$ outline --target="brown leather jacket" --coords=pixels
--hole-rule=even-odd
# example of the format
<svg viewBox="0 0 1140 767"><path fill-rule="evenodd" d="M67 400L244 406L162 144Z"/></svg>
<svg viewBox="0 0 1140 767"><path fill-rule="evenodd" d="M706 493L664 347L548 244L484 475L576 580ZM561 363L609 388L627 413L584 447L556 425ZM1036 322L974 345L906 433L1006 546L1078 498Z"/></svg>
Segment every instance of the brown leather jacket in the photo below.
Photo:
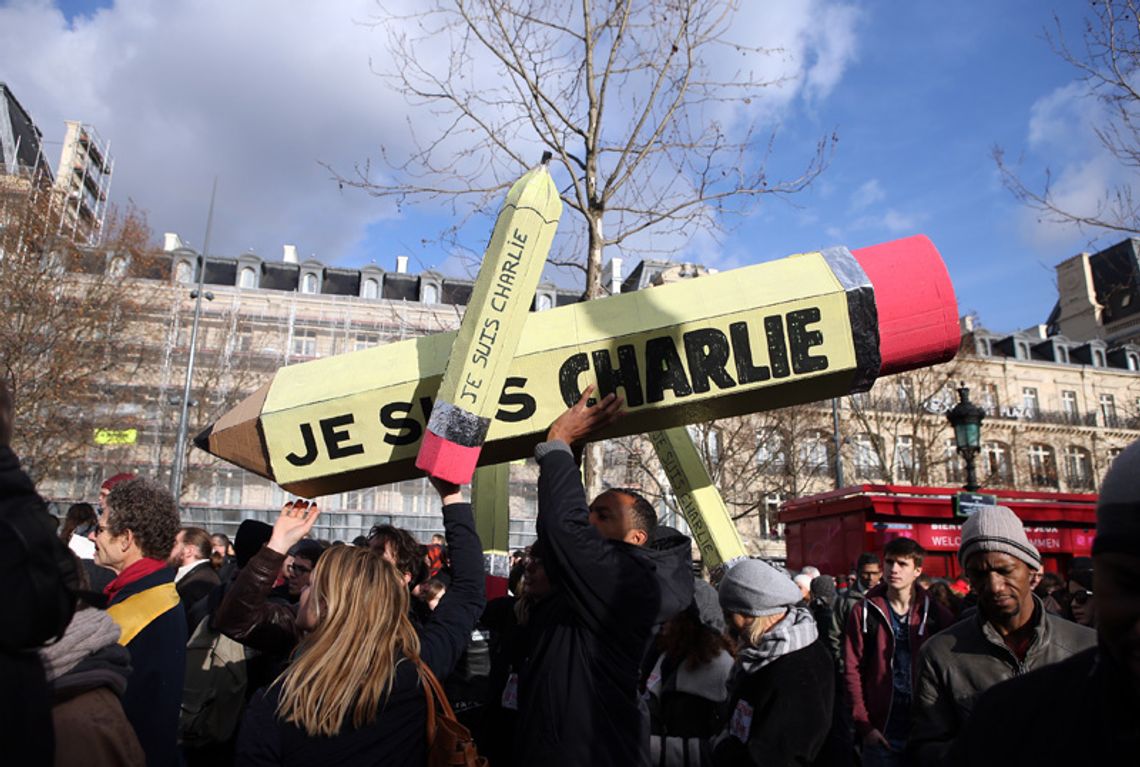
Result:
<svg viewBox="0 0 1140 767"><path fill-rule="evenodd" d="M296 611L292 606L268 600L268 596L285 559L285 555L264 547L247 563L230 586L214 617L214 626L223 634L244 645L269 654L288 655L296 645L300 636L296 624Z"/></svg>
<svg viewBox="0 0 1140 767"><path fill-rule="evenodd" d="M1040 600L1034 595L1034 637L1024 660L1019 662L993 626L978 613L957 623L928 640L920 652L918 677L912 711L912 727L909 745L915 764L936 765L945 763L953 740L964 727L980 694L998 683L1062 660L1096 645L1095 631L1046 612Z"/></svg>

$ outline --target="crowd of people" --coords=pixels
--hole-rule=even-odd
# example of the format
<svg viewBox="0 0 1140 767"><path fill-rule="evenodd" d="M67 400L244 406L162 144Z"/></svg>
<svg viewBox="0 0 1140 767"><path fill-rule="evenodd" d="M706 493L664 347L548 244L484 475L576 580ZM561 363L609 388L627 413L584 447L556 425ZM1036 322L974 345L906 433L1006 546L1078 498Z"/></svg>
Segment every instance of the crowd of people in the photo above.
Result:
<svg viewBox="0 0 1140 767"><path fill-rule="evenodd" d="M401 528L383 524L348 544L313 539L319 507L303 500L286 504L273 525L245 520L233 539L181 524L174 497L153 479L121 473L104 481L97 504L72 505L58 529L10 450L11 404L0 386L0 549L15 599L17 626L0 648L5 691L0 718L13 765L471 765L752 765L1135 764L1140 750L1140 442L1114 463L1101 492L1093 557L1073 561L1064 576L1049 571L1016 514L1004 507L983 508L964 523L957 557L963 577L950 581L925 577L923 547L904 536L860 557L850 573L822 574L812 566L795 573L760 558L730 562L705 578L694 574L691 539L659 523L653 505L634 489L612 488L588 500L581 479L577 448L619 416L623 402L612 395L589 405L589 393L555 421L535 453L539 467L537 541L512 555L509 579L489 577L464 489L435 478L445 533L425 546Z"/></svg>

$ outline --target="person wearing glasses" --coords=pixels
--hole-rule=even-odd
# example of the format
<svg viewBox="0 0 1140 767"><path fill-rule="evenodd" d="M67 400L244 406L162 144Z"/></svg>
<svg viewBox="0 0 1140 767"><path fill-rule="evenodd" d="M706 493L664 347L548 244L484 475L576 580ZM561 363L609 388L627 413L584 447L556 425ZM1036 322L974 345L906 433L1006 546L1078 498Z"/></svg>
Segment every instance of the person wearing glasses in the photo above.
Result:
<svg viewBox="0 0 1140 767"><path fill-rule="evenodd" d="M103 590L109 602L107 612L121 630L119 642L130 651L132 674L121 704L145 752L147 765L174 767L180 763L177 742L185 669L186 642L188 634L186 614L174 584L175 572L166 561L176 541L180 520L174 498L167 489L149 478L138 477L117 483L102 501L102 513L91 535L95 545L95 562L116 572L116 578Z"/></svg>
<svg viewBox="0 0 1140 767"><path fill-rule="evenodd" d="M310 584L311 575L324 549L320 544L312 540L304 540L292 549L292 557L286 569L286 584L289 597L291 602L295 603L299 600L302 593Z"/></svg>

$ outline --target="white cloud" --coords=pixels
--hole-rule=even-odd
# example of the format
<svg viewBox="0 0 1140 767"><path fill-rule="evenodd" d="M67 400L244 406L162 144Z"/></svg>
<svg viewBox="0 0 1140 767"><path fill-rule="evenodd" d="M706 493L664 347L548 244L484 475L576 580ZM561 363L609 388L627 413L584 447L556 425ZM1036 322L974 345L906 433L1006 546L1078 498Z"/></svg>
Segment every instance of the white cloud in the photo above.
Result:
<svg viewBox="0 0 1140 767"><path fill-rule="evenodd" d="M877 178L872 178L861 185L851 194L850 205L850 210L853 212L863 210L885 199L886 195L881 184Z"/></svg>
<svg viewBox="0 0 1140 767"><path fill-rule="evenodd" d="M379 13L374 0L324 0L318 3L240 0L117 0L112 6L69 22L48 0L13 0L0 7L0 73L42 129L46 141L60 141L65 118L91 123L110 143L116 161L111 193L114 201L132 200L145 209L156 232L173 231L200 248L211 181L217 174L219 189L211 252L231 254L250 248L268 258L279 258L281 243L295 243L303 255L339 262L371 236L373 256L383 264L401 247L377 237L376 230L401 215L392 204L349 189L340 190L320 162L344 171L386 149L395 157L407 156L409 129L422 138L437 116L409 107L374 71L386 69L387 30L362 24ZM856 55L858 14L852 6L827 0L798 3L745 3L732 27L741 40L782 50L762 60L772 76L789 78L786 86L770 89L753 114L777 116L798 98L819 100L832 91ZM501 70L487 66L477 77L499 77ZM59 144L48 144L47 155L54 165ZM407 8L419 8L413 0L399 0ZM662 246L671 247L678 239L663 238ZM709 241L693 242L702 251Z"/></svg>
<svg viewBox="0 0 1140 767"><path fill-rule="evenodd" d="M1027 124L1028 153L1014 167L1028 188L1036 192L1044 191L1046 180L1044 170L1048 168L1050 193L1057 207L1076 215L1095 216L1115 189L1140 183L1140 173L1125 166L1105 148L1096 133L1096 127L1111 124L1112 113L1079 81L1056 88L1032 104ZM1072 224L1062 224L1028 207L1022 207L1017 214L1017 222L1023 238L1034 247L1055 252L1069 252L1103 238L1118 239L1120 234L1108 234L1094 230L1082 231ZM1028 168L1041 170L1033 174Z"/></svg>

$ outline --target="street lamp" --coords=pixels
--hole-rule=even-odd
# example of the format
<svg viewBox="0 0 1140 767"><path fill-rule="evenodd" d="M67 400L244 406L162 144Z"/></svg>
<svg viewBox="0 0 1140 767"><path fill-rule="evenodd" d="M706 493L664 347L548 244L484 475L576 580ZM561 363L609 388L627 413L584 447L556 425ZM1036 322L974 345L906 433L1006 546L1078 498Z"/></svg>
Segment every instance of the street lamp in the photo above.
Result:
<svg viewBox="0 0 1140 767"><path fill-rule="evenodd" d="M979 489L975 469L975 458L981 447L980 439L981 423L985 416L984 410L969 401L969 389L964 384L958 388L959 402L947 412L947 417L954 430L954 437L957 450L963 457L966 464L967 476L964 488L967 492L974 492Z"/></svg>

